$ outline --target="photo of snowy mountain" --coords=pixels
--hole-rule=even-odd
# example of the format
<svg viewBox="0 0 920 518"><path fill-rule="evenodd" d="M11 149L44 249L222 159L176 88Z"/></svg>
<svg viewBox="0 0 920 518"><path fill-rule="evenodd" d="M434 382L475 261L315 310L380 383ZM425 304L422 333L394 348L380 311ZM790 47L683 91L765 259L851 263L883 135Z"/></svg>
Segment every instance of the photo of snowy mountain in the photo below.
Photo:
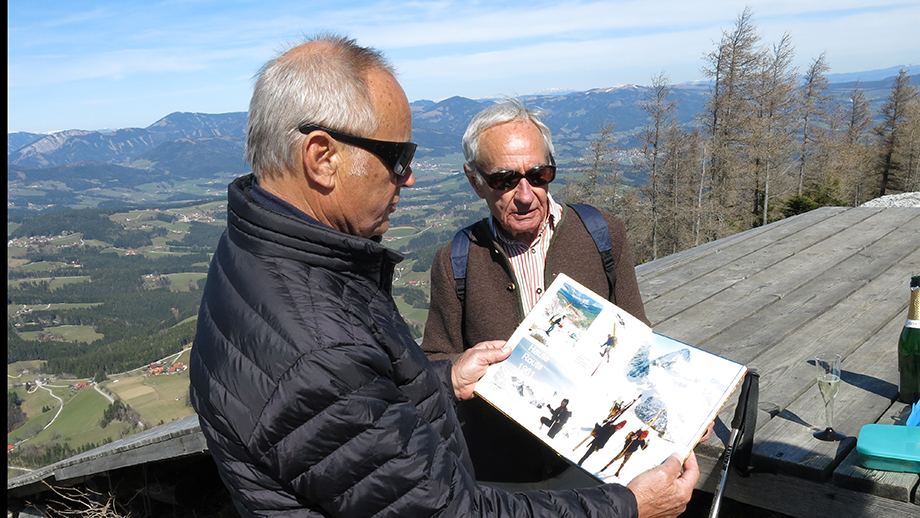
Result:
<svg viewBox="0 0 920 518"><path fill-rule="evenodd" d="M477 386L477 393L565 457L602 481L624 483L674 453L686 457L743 377L746 367L654 332L646 324L561 274L507 342L514 348L509 358L491 367Z"/></svg>

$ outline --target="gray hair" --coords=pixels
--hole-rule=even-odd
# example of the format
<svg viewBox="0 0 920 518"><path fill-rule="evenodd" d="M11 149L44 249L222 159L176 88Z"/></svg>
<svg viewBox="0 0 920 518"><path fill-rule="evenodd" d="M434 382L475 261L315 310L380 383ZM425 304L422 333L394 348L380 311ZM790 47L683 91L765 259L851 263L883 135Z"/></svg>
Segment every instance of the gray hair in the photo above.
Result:
<svg viewBox="0 0 920 518"><path fill-rule="evenodd" d="M286 52L265 64L258 75L249 109L245 155L256 177L278 175L297 169L297 149L305 137L297 127L306 122L357 135L369 135L377 129L378 122L367 83L367 74L376 68L394 75L394 70L378 50L357 46L355 40L336 35L322 34Z"/></svg>
<svg viewBox="0 0 920 518"><path fill-rule="evenodd" d="M540 112L528 109L520 99L510 98L501 101L485 109L476 115L469 124L462 138L462 144L465 162L471 164L479 160L479 140L483 132L496 125L514 121L529 121L537 127L542 135L548 159L554 152L550 130L540 119ZM482 180L476 175L477 180Z"/></svg>

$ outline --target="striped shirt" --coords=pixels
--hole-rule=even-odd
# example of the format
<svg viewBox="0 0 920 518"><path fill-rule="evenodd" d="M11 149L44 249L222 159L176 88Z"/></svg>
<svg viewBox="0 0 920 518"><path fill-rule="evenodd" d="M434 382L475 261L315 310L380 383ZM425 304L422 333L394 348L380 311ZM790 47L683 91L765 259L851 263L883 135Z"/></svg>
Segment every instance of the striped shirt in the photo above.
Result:
<svg viewBox="0 0 920 518"><path fill-rule="evenodd" d="M544 271L547 253L555 230L555 224L561 220L564 207L554 201L548 193L549 214L539 234L532 244L527 244L514 240L498 230L494 217L489 217L489 225L493 235L496 239L509 259L525 314L527 314L541 297L544 291Z"/></svg>

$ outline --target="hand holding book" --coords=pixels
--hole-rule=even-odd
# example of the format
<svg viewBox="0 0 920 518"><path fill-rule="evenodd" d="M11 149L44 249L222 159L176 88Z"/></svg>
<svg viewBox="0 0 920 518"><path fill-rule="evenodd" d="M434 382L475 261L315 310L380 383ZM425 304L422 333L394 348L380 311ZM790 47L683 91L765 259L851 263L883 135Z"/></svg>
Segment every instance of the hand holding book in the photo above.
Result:
<svg viewBox="0 0 920 518"><path fill-rule="evenodd" d="M689 459L694 446L704 437L722 406L743 378L746 367L653 332L646 324L564 275L560 275L506 343L511 350L506 360L490 366L475 388L476 393L531 432L565 458L603 482L628 482L652 467L660 466L675 451L680 459Z"/></svg>
<svg viewBox="0 0 920 518"><path fill-rule="evenodd" d="M480 343L464 352L453 364L451 368L451 379L455 394L458 400L466 400L472 398L475 384L481 379L490 365L505 360L511 352L511 347L505 347L506 341L487 341Z"/></svg>

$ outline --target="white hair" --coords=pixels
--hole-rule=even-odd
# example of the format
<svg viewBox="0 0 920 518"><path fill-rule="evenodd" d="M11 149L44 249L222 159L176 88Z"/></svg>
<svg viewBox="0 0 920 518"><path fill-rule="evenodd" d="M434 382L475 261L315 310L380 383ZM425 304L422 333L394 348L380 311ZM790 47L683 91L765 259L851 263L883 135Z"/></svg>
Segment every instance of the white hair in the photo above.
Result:
<svg viewBox="0 0 920 518"><path fill-rule="evenodd" d="M259 73L249 108L245 155L256 176L279 176L296 169L297 150L305 136L298 129L301 124L310 123L357 135L368 135L376 131L378 122L367 83L367 74L376 68L394 74L393 68L378 51L356 45L355 40L335 35L322 34L266 63Z"/></svg>
<svg viewBox="0 0 920 518"><path fill-rule="evenodd" d="M554 149L549 128L541 121L539 112L528 109L520 99L508 98L497 103L479 112L470 122L462 138L462 145L465 162L471 166L480 159L479 142L482 133L488 129L496 125L514 121L528 121L538 128L543 138L547 162L553 154ZM472 175L478 185L483 185L484 181L479 175Z"/></svg>

